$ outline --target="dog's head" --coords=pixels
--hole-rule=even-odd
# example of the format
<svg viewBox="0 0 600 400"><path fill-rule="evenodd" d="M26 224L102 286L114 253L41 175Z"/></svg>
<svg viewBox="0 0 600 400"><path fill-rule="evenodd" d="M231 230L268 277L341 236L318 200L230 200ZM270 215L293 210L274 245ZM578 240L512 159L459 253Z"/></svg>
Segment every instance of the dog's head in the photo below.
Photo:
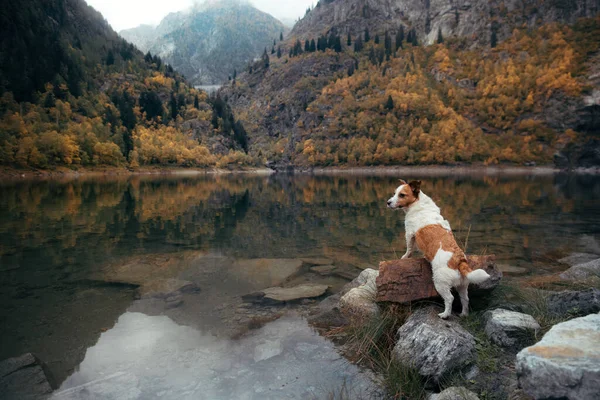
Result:
<svg viewBox="0 0 600 400"><path fill-rule="evenodd" d="M387 202L388 208L395 209L399 208L406 209L413 203L418 200L420 192L421 181L411 181L410 183L406 183L404 180L400 180L401 185L395 190L394 196L390 198Z"/></svg>

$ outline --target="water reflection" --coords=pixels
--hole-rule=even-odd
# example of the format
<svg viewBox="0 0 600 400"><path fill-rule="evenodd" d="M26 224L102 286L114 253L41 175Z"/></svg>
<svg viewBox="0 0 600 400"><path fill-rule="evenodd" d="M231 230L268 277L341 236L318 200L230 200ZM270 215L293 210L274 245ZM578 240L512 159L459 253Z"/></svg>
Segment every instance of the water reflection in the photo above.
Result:
<svg viewBox="0 0 600 400"><path fill-rule="evenodd" d="M240 279L241 273L225 275L224 271L238 259L273 258L329 257L341 268L363 267L402 255L405 249L402 213L387 210L384 203L397 185L396 177L340 176L282 176L260 177L221 176L160 178L148 177L83 179L79 180L7 183L0 185L0 360L32 351L48 364L61 383L81 361L85 353L132 303L135 293L131 287L115 287L98 278L111 265L122 265L141 258L184 257L195 252L216 255L211 262L175 270L172 277L199 282L201 301L187 301L167 315L179 324L200 330L223 313L217 309L226 298L238 297L253 288ZM451 223L460 242L466 244L470 253L496 253L500 263L520 268L514 270L526 275L549 273L565 267L556 264L556 259L572 251L600 253L600 179L595 176L473 176L441 176L424 179L423 190L435 200ZM153 308L153 313L138 305L136 310L151 315L161 315L168 311ZM339 285L332 277L326 284Z"/></svg>
<svg viewBox="0 0 600 400"><path fill-rule="evenodd" d="M102 334L96 345L87 350L86 356L75 373L66 380L51 399L57 400L106 399L153 399L157 398L206 400L233 399L298 399L325 398L345 384L352 398L376 398L375 386L357 367L349 363L336 352L332 344L311 330L302 318L292 315L274 322L238 341L223 339L175 323L166 316L151 316L129 312L120 317L113 329Z"/></svg>

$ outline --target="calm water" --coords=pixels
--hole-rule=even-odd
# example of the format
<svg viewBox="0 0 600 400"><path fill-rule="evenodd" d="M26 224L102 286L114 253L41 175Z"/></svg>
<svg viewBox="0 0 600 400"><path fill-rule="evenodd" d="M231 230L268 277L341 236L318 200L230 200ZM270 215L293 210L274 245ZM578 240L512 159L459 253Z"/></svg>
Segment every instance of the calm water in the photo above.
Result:
<svg viewBox="0 0 600 400"><path fill-rule="evenodd" d="M279 283L273 274L255 271L244 259L325 257L331 259L339 273L324 278L305 269L287 277L290 283L325 281L335 291L363 268L404 254L403 213L389 211L384 205L397 185L397 178L354 176L317 177L280 175L267 177L249 176L155 178L147 177L8 183L0 184L0 360L32 351L47 363L61 392L55 398L82 399L81 388L102 398L293 398L320 397L348 379L357 390L369 390L369 380L338 356L332 345L313 332L302 317L303 306L275 310L245 305L239 296ZM424 179L423 190L435 200L470 254L493 253L515 279L565 269L555 260L573 251L600 252L600 178L593 176L556 176L466 177L445 176ZM179 278L198 284L200 291L169 299L141 296L137 287ZM298 312L247 332L250 321L260 318L270 321L282 311Z"/></svg>

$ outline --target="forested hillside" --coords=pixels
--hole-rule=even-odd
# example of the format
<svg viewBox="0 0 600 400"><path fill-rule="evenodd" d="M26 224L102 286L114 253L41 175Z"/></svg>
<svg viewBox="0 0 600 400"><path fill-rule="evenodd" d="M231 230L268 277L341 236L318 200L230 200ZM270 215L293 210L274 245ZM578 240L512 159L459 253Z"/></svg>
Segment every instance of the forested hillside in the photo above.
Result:
<svg viewBox="0 0 600 400"><path fill-rule="evenodd" d="M70 167L105 165L137 167L141 165L211 166L245 162L246 137L243 126L235 120L226 104L188 86L185 80L159 58L149 53L145 55L117 35L100 15L82 0L28 0L6 3L0 12L0 164L21 167L49 168L61 165Z"/></svg>
<svg viewBox="0 0 600 400"><path fill-rule="evenodd" d="M276 56L252 66L232 85L221 92L249 132L252 155L277 164L302 166L440 164L477 163L551 164L556 151L594 141L600 132L598 67L600 40L600 17L582 18L572 25L552 21L531 27L526 24L513 26L510 35L503 40L496 37L486 44L476 45L473 38L454 35L445 38L442 28L437 31L434 45L425 46L420 42L424 37L408 18L399 19L394 29L380 30L376 24L356 33L348 27L344 33L337 13L334 27L325 28L323 7L343 11L344 0L319 2L292 31L292 37L280 46ZM311 20L316 31L306 30ZM546 18L559 14L547 11Z"/></svg>

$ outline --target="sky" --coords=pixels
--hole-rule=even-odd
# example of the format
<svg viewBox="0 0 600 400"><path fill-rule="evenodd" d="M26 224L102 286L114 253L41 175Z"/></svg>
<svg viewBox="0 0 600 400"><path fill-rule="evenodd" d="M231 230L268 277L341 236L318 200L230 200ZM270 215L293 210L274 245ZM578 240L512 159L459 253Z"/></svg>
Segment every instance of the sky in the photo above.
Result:
<svg viewBox="0 0 600 400"><path fill-rule="evenodd" d="M168 13L179 11L190 7L194 2L194 0L86 0L87 3L103 14L105 18L117 32L126 29L136 27L142 24L148 24L157 25ZM255 7L280 19L295 20L304 15L307 8L316 3L319 0L249 0Z"/></svg>

